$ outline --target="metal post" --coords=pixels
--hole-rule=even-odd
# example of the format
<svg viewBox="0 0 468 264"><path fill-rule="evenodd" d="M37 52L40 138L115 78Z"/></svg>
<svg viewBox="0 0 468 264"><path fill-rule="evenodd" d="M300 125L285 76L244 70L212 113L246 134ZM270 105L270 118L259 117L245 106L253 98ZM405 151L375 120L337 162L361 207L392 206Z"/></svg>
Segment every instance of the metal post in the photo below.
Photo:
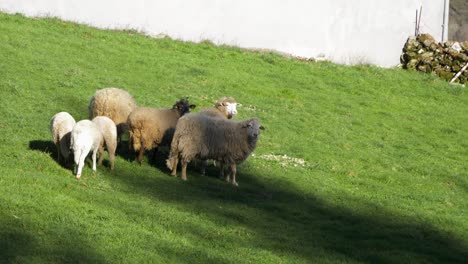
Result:
<svg viewBox="0 0 468 264"><path fill-rule="evenodd" d="M441 41L443 44L444 40L445 31L446 23L446 17L448 18L448 16L446 16L447 9L447 0L444 0L443 15L442 33Z"/></svg>
<svg viewBox="0 0 468 264"><path fill-rule="evenodd" d="M415 25L415 35L417 38L418 34L418 11L416 8L416 12Z"/></svg>

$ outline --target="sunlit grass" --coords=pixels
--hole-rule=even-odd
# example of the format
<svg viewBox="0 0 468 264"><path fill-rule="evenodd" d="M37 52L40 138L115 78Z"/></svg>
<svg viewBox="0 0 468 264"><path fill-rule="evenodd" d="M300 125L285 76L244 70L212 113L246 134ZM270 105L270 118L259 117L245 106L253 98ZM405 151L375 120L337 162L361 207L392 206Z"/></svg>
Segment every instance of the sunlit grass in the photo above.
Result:
<svg viewBox="0 0 468 264"><path fill-rule="evenodd" d="M193 262L202 263L373 263L462 262L468 259L468 177L468 95L463 87L449 85L433 76L396 69L383 69L370 66L347 67L333 64L304 62L269 53L252 52L232 47L218 47L207 42L196 44L166 39L154 39L129 31L105 31L54 19L31 19L16 15L0 15L0 262L38 263L42 262L141 263ZM179 98L186 97L199 108L212 105L221 96L233 96L240 104L238 120L257 116L265 127L254 155L238 168L238 189L218 179L216 169L210 168L207 176L201 176L195 168L190 169L188 183L170 176L164 165L165 153L158 154L155 161L146 158L141 167L129 159L123 148L112 172L100 165L96 176L88 165L84 167L82 184L73 179L72 171L57 164L55 150L49 130L49 120L58 111L68 111L78 120L87 118L87 105L95 90L105 87L120 87L130 92L140 106L169 107Z"/></svg>

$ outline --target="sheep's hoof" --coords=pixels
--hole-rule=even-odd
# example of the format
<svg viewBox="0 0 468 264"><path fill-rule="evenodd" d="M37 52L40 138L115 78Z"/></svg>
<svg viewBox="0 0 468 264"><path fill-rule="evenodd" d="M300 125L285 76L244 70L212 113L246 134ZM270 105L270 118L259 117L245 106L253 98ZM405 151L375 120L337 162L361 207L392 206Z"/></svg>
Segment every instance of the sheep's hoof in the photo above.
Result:
<svg viewBox="0 0 468 264"><path fill-rule="evenodd" d="M233 186L238 187L238 183L236 182L232 182L232 184Z"/></svg>
<svg viewBox="0 0 468 264"><path fill-rule="evenodd" d="M180 178L184 181L187 181L187 178L186 177L182 177Z"/></svg>

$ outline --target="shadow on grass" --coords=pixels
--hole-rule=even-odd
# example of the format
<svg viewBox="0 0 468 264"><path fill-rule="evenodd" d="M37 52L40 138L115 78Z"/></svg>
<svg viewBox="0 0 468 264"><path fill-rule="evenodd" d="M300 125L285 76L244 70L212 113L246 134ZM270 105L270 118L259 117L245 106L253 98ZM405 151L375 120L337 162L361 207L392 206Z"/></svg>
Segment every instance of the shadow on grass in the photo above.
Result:
<svg viewBox="0 0 468 264"><path fill-rule="evenodd" d="M80 239L76 230L64 230L61 234L55 237L51 234L56 234L56 230L42 230L45 232L40 236L29 231L28 228L35 225L16 216L7 215L4 209L0 216L0 263L105 263L105 259L96 252L93 248L87 247L85 243ZM45 240L53 241L53 243L44 243L44 237L49 237Z"/></svg>
<svg viewBox="0 0 468 264"><path fill-rule="evenodd" d="M59 163L57 159L58 154L57 151L56 147L53 141L41 140L33 140L29 142L29 148L30 150L39 151L44 153L49 154L50 158L57 162L60 166L66 169L73 170L73 156L70 156L70 160L65 164L66 163Z"/></svg>
<svg viewBox="0 0 468 264"><path fill-rule="evenodd" d="M183 182L178 178L144 175L136 175L132 171L123 169L115 178L129 186L132 191L148 195L155 199L176 205L188 211L202 212L218 222L244 227L252 232L247 243L236 241L234 237L227 247L259 248L281 255L293 255L311 262L319 262L332 259L342 261L351 260L369 263L393 263L426 262L461 263L468 259L468 253L462 241L420 220L394 214L384 208L366 201L354 201L354 204L362 204L358 212L347 207L337 207L311 194L305 194L298 191L287 182L277 181L273 184L257 181L262 176L239 172L240 188L235 188L212 177L202 176L189 170L189 182ZM186 232L191 232L193 236L203 239L203 230L198 230L196 225L181 228ZM132 210L122 206L121 210ZM342 200L353 199L344 196Z"/></svg>

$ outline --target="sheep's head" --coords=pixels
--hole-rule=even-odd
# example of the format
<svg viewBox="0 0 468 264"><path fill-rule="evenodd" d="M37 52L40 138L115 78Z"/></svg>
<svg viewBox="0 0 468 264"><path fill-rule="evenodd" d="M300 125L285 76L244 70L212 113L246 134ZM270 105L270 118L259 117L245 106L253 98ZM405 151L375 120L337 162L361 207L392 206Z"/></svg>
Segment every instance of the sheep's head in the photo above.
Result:
<svg viewBox="0 0 468 264"><path fill-rule="evenodd" d="M173 109L177 109L179 111L180 115L181 116L183 116L185 114L190 112L190 109L194 109L196 106L197 105L189 104L188 99L182 99L178 101L173 105Z"/></svg>
<svg viewBox="0 0 468 264"><path fill-rule="evenodd" d="M235 102L235 99L231 97L223 97L216 102L215 107L216 107L222 111L224 112L228 119L230 119L234 116L237 115L237 106L240 106L241 104Z"/></svg>
<svg viewBox="0 0 468 264"><path fill-rule="evenodd" d="M246 121L246 122L243 127L243 128L247 129L247 134L250 142L255 144L257 141L260 134L260 130L264 130L265 129L260 123L258 119L254 118L251 119Z"/></svg>

